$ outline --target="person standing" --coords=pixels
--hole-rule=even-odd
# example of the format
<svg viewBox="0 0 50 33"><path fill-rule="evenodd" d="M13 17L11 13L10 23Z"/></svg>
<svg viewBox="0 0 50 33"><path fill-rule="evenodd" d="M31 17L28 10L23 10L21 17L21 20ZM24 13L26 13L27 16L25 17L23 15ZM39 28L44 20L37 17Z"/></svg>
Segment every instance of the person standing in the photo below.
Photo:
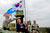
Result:
<svg viewBox="0 0 50 33"><path fill-rule="evenodd" d="M23 32L22 28L23 30L23 27L21 23L20 17L18 17L17 20L17 33L22 33Z"/></svg>
<svg viewBox="0 0 50 33"><path fill-rule="evenodd" d="M17 33L20 33L21 31L21 27L22 29L21 24L21 20L19 19L17 19Z"/></svg>
<svg viewBox="0 0 50 33"><path fill-rule="evenodd" d="M39 32L39 28L38 23L37 25L35 19L33 22L32 29L32 33L38 33Z"/></svg>
<svg viewBox="0 0 50 33"><path fill-rule="evenodd" d="M17 19L13 18L15 19L9 19L9 16L7 15L5 15L5 20L3 22L3 30L11 30L8 28L8 24L13 21Z"/></svg>
<svg viewBox="0 0 50 33"><path fill-rule="evenodd" d="M29 33L31 33L32 27L31 22L29 26L28 24L28 29Z"/></svg>
<svg viewBox="0 0 50 33"><path fill-rule="evenodd" d="M24 21L23 26L23 31L26 33L28 33L28 30L26 21Z"/></svg>

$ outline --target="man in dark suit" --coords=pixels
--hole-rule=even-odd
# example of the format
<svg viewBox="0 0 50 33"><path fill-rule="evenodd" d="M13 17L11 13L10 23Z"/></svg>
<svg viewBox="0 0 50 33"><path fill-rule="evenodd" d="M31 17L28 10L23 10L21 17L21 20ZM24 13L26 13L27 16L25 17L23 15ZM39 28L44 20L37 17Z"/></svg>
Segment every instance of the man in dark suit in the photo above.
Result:
<svg viewBox="0 0 50 33"><path fill-rule="evenodd" d="M23 31L26 33L28 33L27 26L26 22L24 20L23 27Z"/></svg>

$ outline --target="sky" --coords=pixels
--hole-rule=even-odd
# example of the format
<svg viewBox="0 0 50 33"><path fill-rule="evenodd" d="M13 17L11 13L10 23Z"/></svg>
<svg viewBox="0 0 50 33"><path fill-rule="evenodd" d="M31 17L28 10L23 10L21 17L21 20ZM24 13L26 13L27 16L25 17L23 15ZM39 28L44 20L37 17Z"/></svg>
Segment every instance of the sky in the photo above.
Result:
<svg viewBox="0 0 50 33"><path fill-rule="evenodd" d="M49 16L50 12L50 0L25 0L25 4L26 12L26 18L27 22L29 20L31 20L31 23L33 23L33 20L36 20L37 24L41 27L50 27L50 14ZM2 24L4 20L5 19L3 15L8 9L12 7L12 5L21 0L0 0L0 25L2 28Z"/></svg>

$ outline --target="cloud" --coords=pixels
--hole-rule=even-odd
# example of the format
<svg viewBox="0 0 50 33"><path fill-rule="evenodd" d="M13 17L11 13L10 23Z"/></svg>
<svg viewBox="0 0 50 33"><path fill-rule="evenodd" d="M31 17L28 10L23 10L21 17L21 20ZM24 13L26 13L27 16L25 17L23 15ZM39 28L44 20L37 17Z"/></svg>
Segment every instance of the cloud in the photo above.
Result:
<svg viewBox="0 0 50 33"><path fill-rule="evenodd" d="M37 25L38 23L40 27L45 27L43 26L50 27L49 24L50 26L50 0L25 0L26 2L26 19L29 20L29 18L32 22L34 19L37 21ZM12 7L12 4L16 3L21 0L16 1L18 0L0 0L0 20L1 24L0 24L2 27L2 22L4 19L3 15L8 9ZM24 10L24 12L25 12L25 11ZM1 16L1 14L2 14L2 15Z"/></svg>
<svg viewBox="0 0 50 33"><path fill-rule="evenodd" d="M43 26L47 27L50 27L49 25L50 21L50 14L49 16L50 12L50 9L49 11L50 7L50 1L49 3L50 0L31 0L27 3L29 3L27 7L27 12L26 10L27 14L27 18L29 18L29 16L31 21L36 20L38 21L36 22L40 25L38 26L45 27ZM42 24L42 22L43 22L43 23Z"/></svg>

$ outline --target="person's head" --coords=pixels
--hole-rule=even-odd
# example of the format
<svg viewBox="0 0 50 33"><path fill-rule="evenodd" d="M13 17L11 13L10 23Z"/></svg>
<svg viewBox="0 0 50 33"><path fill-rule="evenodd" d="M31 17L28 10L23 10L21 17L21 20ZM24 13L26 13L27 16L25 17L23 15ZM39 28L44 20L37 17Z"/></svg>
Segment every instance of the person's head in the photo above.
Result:
<svg viewBox="0 0 50 33"><path fill-rule="evenodd" d="M33 24L36 24L36 20L35 21L34 19Z"/></svg>
<svg viewBox="0 0 50 33"><path fill-rule="evenodd" d="M17 23L21 23L21 20L19 19L17 19Z"/></svg>
<svg viewBox="0 0 50 33"><path fill-rule="evenodd" d="M9 19L9 16L7 15L4 17L7 19Z"/></svg>
<svg viewBox="0 0 50 33"><path fill-rule="evenodd" d="M6 18L4 19L9 19L9 16L6 12L3 16Z"/></svg>
<svg viewBox="0 0 50 33"><path fill-rule="evenodd" d="M25 20L24 23L25 24L27 24Z"/></svg>

